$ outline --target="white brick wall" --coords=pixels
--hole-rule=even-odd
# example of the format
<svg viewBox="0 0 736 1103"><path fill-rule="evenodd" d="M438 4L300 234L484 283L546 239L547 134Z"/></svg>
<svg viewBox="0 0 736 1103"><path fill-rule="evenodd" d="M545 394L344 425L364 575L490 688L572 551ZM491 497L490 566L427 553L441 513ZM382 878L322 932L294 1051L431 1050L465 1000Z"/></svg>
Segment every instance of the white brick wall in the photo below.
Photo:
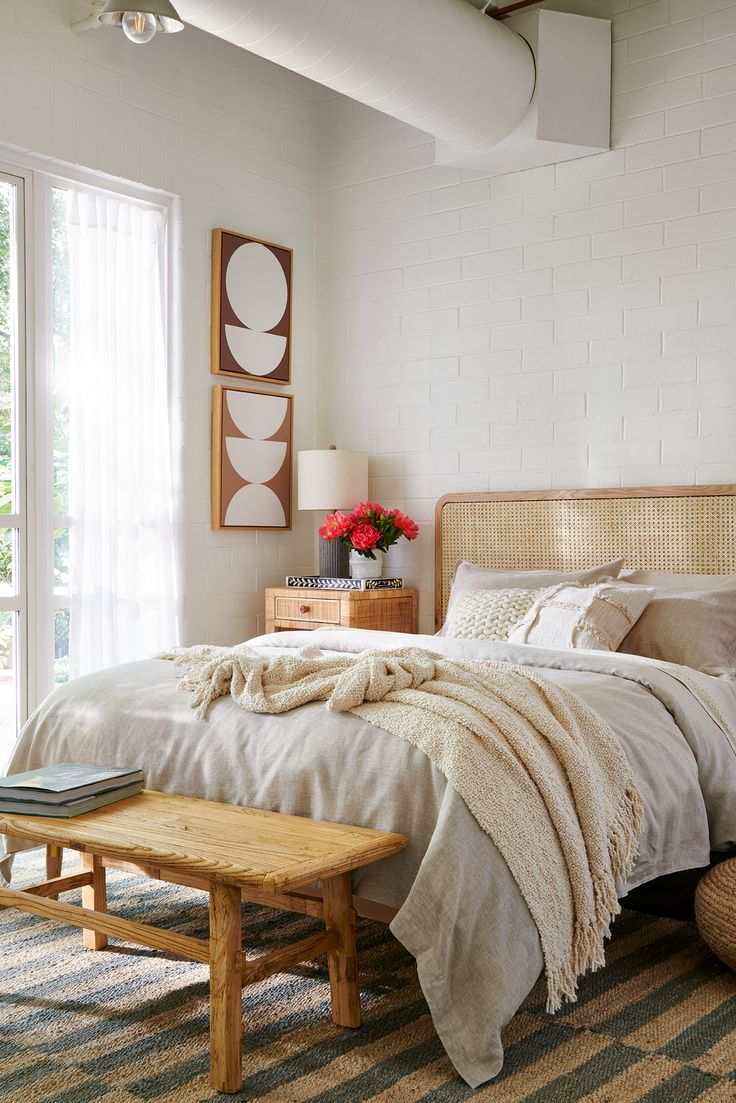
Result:
<svg viewBox="0 0 736 1103"><path fill-rule="evenodd" d="M180 374L175 381L180 489L178 501L187 639L238 640L262 628L263 587L314 565L313 516L296 513L293 533L213 533L210 527L209 239L212 226L222 225L295 246L294 352L295 446L354 445L372 453L373 493L409 511L423 525L420 540L394 549L391 563L421 590L421 627L432 625L432 520L435 499L448 491L736 480L736 0L548 0L547 7L614 18L613 151L597 157L490 179L431 164L432 147L424 135L192 29L139 50L104 30L75 39L65 24L87 11L81 0L0 0L0 142L166 190L180 197Z"/></svg>
<svg viewBox="0 0 736 1103"><path fill-rule="evenodd" d="M219 40L190 28L140 48L129 46L121 34L103 29L75 37L66 24L88 13L88 6L75 0L0 0L0 142L168 191L180 197L178 274L180 278L178 349L179 373L173 384L177 421L179 548L182 571L185 641L235 642L263 630L263 587L282 583L285 573L313 568L314 515L295 513L292 533L213 532L210 526L210 390L215 379L209 373L210 239L212 227L223 226L295 247L293 394L295 398L295 447L315 446L313 326L314 322L314 119L316 86ZM13 158L0 149L0 161Z"/></svg>
<svg viewBox="0 0 736 1103"><path fill-rule="evenodd" d="M320 159L318 233L318 361L326 394L320 424L339 444L361 446L374 455L372 493L426 521L417 545L398 547L392 563L422 590L421 625L431 631L432 511L437 496L455 490L736 481L736 0L548 0L548 8L612 17L614 38L613 113L614 149L597 157L490 179L431 165L431 146L419 133L336 96L321 105L317 131Z"/></svg>

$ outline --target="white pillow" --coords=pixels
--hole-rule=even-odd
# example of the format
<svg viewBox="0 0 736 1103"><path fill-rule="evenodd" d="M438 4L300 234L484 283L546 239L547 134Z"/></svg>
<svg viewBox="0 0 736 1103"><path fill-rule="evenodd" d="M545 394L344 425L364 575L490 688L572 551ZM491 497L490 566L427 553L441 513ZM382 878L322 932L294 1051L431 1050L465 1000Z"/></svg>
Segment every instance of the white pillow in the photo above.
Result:
<svg viewBox="0 0 736 1103"><path fill-rule="evenodd" d="M511 589L469 590L461 594L449 612L442 632L446 637L502 641L507 639L510 633L521 621L537 598L543 593L545 589Z"/></svg>
<svg viewBox="0 0 736 1103"><path fill-rule="evenodd" d="M690 574L670 572L626 569L621 572L620 580L635 584L640 584L652 586L662 590L677 590L688 591L703 590L712 591L736 588L736 574L717 575L699 574Z"/></svg>
<svg viewBox="0 0 736 1103"><path fill-rule="evenodd" d="M509 635L509 642L564 649L591 649L615 651L646 608L656 591L652 588L616 582L601 582L588 586L562 584L547 590L539 596L521 622Z"/></svg>

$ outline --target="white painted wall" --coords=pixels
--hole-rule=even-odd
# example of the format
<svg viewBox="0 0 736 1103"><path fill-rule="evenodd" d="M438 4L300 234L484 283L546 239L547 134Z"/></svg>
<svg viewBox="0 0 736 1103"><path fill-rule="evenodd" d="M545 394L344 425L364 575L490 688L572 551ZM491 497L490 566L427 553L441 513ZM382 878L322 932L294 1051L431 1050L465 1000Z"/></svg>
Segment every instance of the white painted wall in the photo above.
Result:
<svg viewBox="0 0 736 1103"><path fill-rule="evenodd" d="M572 0L547 7L614 18L613 151L595 157L491 179L431 165L432 146L423 134L337 96L320 107L317 322L323 434L371 453L372 493L389 506L400 505L423 525L420 540L392 553L392 565L421 590L421 625L432 630L432 513L437 498L449 491L736 481L736 0Z"/></svg>
<svg viewBox="0 0 736 1103"><path fill-rule="evenodd" d="M209 372L210 287L210 235L213 227L222 226L295 247L293 387L286 389L295 396L295 448L315 446L315 368L313 351L314 165L314 98L322 92L309 82L191 28L138 49L129 45L121 34L102 29L75 38L66 24L88 12L87 6L77 0L0 0L0 140L42 155L180 195L177 267L181 276L174 389L177 423L179 550L183 571L184 641L235 642L263 629L263 586L282 583L286 571L311 569L314 549L314 516L295 512L293 533L213 532L210 526L210 389L216 379Z"/></svg>

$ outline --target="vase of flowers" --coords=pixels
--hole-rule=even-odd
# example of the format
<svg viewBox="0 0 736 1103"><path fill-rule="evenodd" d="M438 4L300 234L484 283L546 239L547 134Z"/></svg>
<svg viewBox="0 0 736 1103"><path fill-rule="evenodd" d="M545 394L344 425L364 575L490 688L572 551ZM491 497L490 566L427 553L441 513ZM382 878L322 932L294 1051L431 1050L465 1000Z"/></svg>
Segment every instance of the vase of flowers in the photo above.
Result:
<svg viewBox="0 0 736 1103"><path fill-rule="evenodd" d="M383 566L383 554L403 537L413 541L418 535L419 527L412 519L398 509L389 510L377 503L365 502L359 504L351 514L347 515L340 511L327 515L319 532L322 538L328 540L340 540L350 548L350 569L352 578L381 578Z"/></svg>

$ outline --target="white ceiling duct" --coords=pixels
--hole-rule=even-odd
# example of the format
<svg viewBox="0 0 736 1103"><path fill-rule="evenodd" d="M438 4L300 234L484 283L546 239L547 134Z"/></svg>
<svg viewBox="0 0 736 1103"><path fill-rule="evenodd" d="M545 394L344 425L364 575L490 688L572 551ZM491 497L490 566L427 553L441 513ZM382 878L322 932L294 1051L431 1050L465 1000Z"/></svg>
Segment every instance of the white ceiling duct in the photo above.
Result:
<svg viewBox="0 0 736 1103"><path fill-rule="evenodd" d="M512 132L527 111L536 85L533 53L523 37L470 6L466 0L176 0L179 13L185 21L426 132L441 141L469 152L488 150Z"/></svg>

